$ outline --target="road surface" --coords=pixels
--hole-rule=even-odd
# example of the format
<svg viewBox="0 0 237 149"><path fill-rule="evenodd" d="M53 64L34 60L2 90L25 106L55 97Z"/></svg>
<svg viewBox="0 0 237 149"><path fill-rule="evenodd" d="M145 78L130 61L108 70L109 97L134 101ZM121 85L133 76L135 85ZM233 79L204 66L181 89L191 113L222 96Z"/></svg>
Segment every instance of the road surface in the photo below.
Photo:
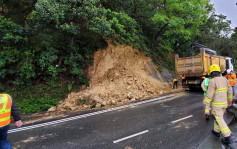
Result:
<svg viewBox="0 0 237 149"><path fill-rule="evenodd" d="M13 147L20 149L194 149L209 135L213 125L213 118L208 122L204 119L202 107L203 92L185 92L183 93L178 93L173 97L162 99L148 103L133 106L126 108L89 116L73 120L40 127L16 132L13 131L8 134L8 138Z"/></svg>

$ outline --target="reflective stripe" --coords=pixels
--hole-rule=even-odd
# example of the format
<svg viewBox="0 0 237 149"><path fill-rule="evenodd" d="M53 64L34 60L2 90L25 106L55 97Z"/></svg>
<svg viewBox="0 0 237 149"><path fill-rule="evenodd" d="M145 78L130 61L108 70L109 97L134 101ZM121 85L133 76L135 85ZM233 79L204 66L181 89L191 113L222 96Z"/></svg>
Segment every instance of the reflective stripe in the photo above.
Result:
<svg viewBox="0 0 237 149"><path fill-rule="evenodd" d="M204 101L208 103L212 102L211 101L211 99L207 98L205 98Z"/></svg>
<svg viewBox="0 0 237 149"><path fill-rule="evenodd" d="M233 97L233 95L230 95L226 98L228 99L232 99Z"/></svg>
<svg viewBox="0 0 237 149"><path fill-rule="evenodd" d="M0 114L0 121L2 118L9 117L11 114L11 112L8 112Z"/></svg>
<svg viewBox="0 0 237 149"><path fill-rule="evenodd" d="M205 113L208 113L208 115L210 110L206 109L205 109Z"/></svg>
<svg viewBox="0 0 237 149"><path fill-rule="evenodd" d="M11 109L7 109L9 110L4 110L0 111L0 114L7 113L7 112L11 112Z"/></svg>
<svg viewBox="0 0 237 149"><path fill-rule="evenodd" d="M216 103L212 102L211 105L217 107L224 107L228 105L227 102L221 103Z"/></svg>
<svg viewBox="0 0 237 149"><path fill-rule="evenodd" d="M216 92L214 93L217 93L227 92L229 90L225 90Z"/></svg>
<svg viewBox="0 0 237 149"><path fill-rule="evenodd" d="M214 90L216 91L225 89L229 89L227 88L221 88L219 89Z"/></svg>
<svg viewBox="0 0 237 149"><path fill-rule="evenodd" d="M9 119L4 121L0 121L0 127L3 127L9 124L10 124L10 117Z"/></svg>
<svg viewBox="0 0 237 149"><path fill-rule="evenodd" d="M230 132L230 131L229 127L222 128L224 127L222 126L218 116L215 116L215 118L218 124L221 129L222 134L229 132ZM215 126L215 122L214 125L214 127L217 129Z"/></svg>
<svg viewBox="0 0 237 149"><path fill-rule="evenodd" d="M219 131L220 131L220 127L215 123L214 124L214 128Z"/></svg>
<svg viewBox="0 0 237 149"><path fill-rule="evenodd" d="M1 117L0 122L10 119L10 116L2 118Z"/></svg>
<svg viewBox="0 0 237 149"><path fill-rule="evenodd" d="M223 129L223 126L222 126L218 116L214 116L218 125L219 125L219 128Z"/></svg>
<svg viewBox="0 0 237 149"><path fill-rule="evenodd" d="M4 98L3 96L2 100L4 104L2 108L3 109L0 109L1 112L2 110L5 114L6 106L7 108L8 97L7 99L6 94L3 94Z"/></svg>
<svg viewBox="0 0 237 149"><path fill-rule="evenodd" d="M227 128L221 129L222 134L223 133L231 132L230 131L229 127L225 127Z"/></svg>
<svg viewBox="0 0 237 149"><path fill-rule="evenodd" d="M228 88L222 88L215 90L215 93L227 92L228 90Z"/></svg>

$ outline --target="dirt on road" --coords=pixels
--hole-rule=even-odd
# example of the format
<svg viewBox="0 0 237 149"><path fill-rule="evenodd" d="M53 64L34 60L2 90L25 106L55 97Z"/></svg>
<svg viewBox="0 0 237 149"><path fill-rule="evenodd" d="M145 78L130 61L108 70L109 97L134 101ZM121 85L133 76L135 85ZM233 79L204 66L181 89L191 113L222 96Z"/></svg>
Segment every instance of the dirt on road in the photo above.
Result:
<svg viewBox="0 0 237 149"><path fill-rule="evenodd" d="M38 113L33 114L29 115L24 115L22 118L25 125L33 124L45 121L76 115L86 113L97 110L101 109L105 109L127 104L138 101L160 96L166 94L183 91L181 87L177 89L172 89L172 80L174 76L167 69L163 69L163 71L159 72L156 65L152 61L152 59L146 56L140 51L131 47L127 46L116 46L109 44L107 48L97 51L94 56L94 61L93 65L88 68L87 74L90 79L90 85L79 92L73 92L69 94L67 98L61 101L59 105L48 110L48 112Z"/></svg>
<svg viewBox="0 0 237 149"><path fill-rule="evenodd" d="M74 92L68 95L66 99L61 102L59 106L52 108L48 111L81 110L118 105L121 105L136 101L142 100L173 92L170 82L165 82L161 74L157 69L156 65L153 63L151 58L146 56L140 51L129 46L116 46L109 44L107 48L97 51L94 56L94 61L93 66L90 66L88 70L88 75L90 79L90 83L88 87L83 90L79 92ZM167 72L166 76L171 74ZM171 77L169 81L173 81Z"/></svg>

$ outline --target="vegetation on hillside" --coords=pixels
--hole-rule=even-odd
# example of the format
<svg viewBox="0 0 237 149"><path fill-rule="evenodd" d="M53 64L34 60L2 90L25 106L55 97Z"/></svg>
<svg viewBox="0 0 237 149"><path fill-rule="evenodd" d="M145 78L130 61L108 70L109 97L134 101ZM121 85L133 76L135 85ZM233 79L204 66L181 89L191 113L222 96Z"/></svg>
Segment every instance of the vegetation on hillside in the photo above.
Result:
<svg viewBox="0 0 237 149"><path fill-rule="evenodd" d="M42 111L56 104L72 90L79 90L82 85L89 85L89 80L85 74L85 70L92 62L94 52L106 46L108 41L117 44L129 45L139 49L144 52L147 56L151 56L155 62L161 66L173 69L173 60L168 56L171 52L185 56L190 54L190 45L195 41L205 45L212 49L216 50L221 54L227 56L236 56L237 48L237 27L232 32L230 25L230 21L226 20L226 16L215 14L213 7L208 0L86 0L20 0L0 0L0 91L10 93L16 100L22 112L27 113Z"/></svg>

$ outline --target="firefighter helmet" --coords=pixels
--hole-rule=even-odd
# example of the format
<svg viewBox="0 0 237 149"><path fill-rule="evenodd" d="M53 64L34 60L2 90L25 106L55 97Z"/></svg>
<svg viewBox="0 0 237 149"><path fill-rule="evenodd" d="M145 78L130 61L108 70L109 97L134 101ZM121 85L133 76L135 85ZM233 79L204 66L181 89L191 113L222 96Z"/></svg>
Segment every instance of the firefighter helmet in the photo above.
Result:
<svg viewBox="0 0 237 149"><path fill-rule="evenodd" d="M212 72L216 71L221 72L219 65L215 64L214 64L212 65L211 65L209 69L209 74L208 72L209 76Z"/></svg>

